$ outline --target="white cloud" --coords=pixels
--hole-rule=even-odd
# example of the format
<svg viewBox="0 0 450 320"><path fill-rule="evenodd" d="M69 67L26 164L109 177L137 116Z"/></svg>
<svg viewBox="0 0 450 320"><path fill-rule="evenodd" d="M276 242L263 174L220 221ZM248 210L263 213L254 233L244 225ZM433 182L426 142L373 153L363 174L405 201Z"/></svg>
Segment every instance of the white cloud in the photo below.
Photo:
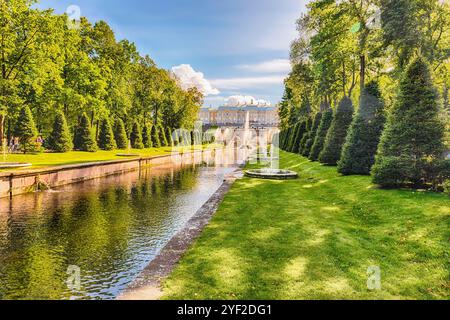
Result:
<svg viewBox="0 0 450 320"><path fill-rule="evenodd" d="M206 96L212 95L216 95L220 94L220 91L212 86L210 82L205 78L203 73L197 72L188 64L183 64L173 67L172 70L173 74L178 78L183 89L185 90L196 87L200 92Z"/></svg>
<svg viewBox="0 0 450 320"><path fill-rule="evenodd" d="M227 106L237 106L250 105L265 106L269 106L272 104L271 103L265 100L261 99L255 99L254 97L250 96L234 95L236 96L231 96L225 100Z"/></svg>
<svg viewBox="0 0 450 320"><path fill-rule="evenodd" d="M275 60L265 61L260 63L254 64L239 65L237 68L248 71L252 72L267 73L287 73L291 71L291 64L289 60L287 59L273 59Z"/></svg>
<svg viewBox="0 0 450 320"><path fill-rule="evenodd" d="M222 90L236 90L252 88L256 88L264 86L278 85L283 83L285 76L283 75L277 75L273 76L251 77L215 79L210 80L211 84L218 88Z"/></svg>

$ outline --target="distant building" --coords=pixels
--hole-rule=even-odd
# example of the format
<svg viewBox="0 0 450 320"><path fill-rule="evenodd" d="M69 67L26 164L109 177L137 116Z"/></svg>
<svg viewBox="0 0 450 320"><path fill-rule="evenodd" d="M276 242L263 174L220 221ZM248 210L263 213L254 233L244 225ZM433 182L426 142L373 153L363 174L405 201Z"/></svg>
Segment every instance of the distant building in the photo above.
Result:
<svg viewBox="0 0 450 320"><path fill-rule="evenodd" d="M206 125L228 127L244 127L248 116L250 127L254 128L269 127L278 127L279 123L278 108L276 107L264 106L248 105L246 106L224 106L217 108L201 108L199 114L199 119Z"/></svg>

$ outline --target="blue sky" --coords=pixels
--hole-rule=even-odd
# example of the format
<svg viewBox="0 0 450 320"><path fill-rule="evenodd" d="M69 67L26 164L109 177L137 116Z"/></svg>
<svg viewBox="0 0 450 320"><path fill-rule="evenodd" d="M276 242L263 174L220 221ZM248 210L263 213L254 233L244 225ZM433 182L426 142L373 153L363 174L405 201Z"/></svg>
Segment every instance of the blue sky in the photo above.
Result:
<svg viewBox="0 0 450 320"><path fill-rule="evenodd" d="M39 6L43 8L54 8L56 13L64 13L70 5L77 5L81 10L81 15L88 17L90 21L106 20L116 33L118 39L125 38L136 43L141 54L149 54L161 68L169 69L181 65L190 65L178 68L179 76L187 81L186 86L192 85L189 81L199 85L208 94L204 105L222 105L224 98L234 95L248 95L275 103L281 98L283 87L283 79L289 71L288 61L290 42L296 37L295 22L305 8L306 0L154 0L147 1L129 0L41 0ZM204 73L204 78L199 74L192 71Z"/></svg>

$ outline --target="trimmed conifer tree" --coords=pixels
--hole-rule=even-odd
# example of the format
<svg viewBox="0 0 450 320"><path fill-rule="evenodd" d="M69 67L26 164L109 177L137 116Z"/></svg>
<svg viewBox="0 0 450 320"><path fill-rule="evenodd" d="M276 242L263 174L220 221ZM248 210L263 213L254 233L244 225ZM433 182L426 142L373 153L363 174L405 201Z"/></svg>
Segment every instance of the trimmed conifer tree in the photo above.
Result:
<svg viewBox="0 0 450 320"><path fill-rule="evenodd" d="M171 128L167 126L165 131L166 133L166 137L168 142L168 146L173 146L174 144L172 134L172 130Z"/></svg>
<svg viewBox="0 0 450 320"><path fill-rule="evenodd" d="M151 137L151 130L149 125L147 124L149 123L145 123L142 132L142 140L145 148L151 148L153 145Z"/></svg>
<svg viewBox="0 0 450 320"><path fill-rule="evenodd" d="M331 125L326 137L324 147L322 151L319 156L319 161L324 164L331 165L336 165L340 159L344 143L345 143L349 127L350 127L353 117L354 110L352 102L348 97L344 97L340 102L337 108Z"/></svg>
<svg viewBox="0 0 450 320"><path fill-rule="evenodd" d="M157 148L161 147L161 144L158 131L157 126L154 124L151 129L151 135L153 147Z"/></svg>
<svg viewBox="0 0 450 320"><path fill-rule="evenodd" d="M60 112L57 112L53 125L53 129L48 139L48 146L51 150L62 153L70 151L73 149L73 143L71 135L64 113Z"/></svg>
<svg viewBox="0 0 450 320"><path fill-rule="evenodd" d="M78 125L75 132L74 141L74 145L76 150L88 152L95 152L99 149L96 142L94 130L92 128L88 117L86 113L83 113L80 118Z"/></svg>
<svg viewBox="0 0 450 320"><path fill-rule="evenodd" d="M162 124L160 124L158 128L158 130L160 141L161 146L165 147L169 145L168 142L166 135L165 130Z"/></svg>
<svg viewBox="0 0 450 320"><path fill-rule="evenodd" d="M128 139L126 131L125 126L122 119L118 118L117 118L115 122L114 131L114 136L117 146L118 149L127 149L128 147Z"/></svg>
<svg viewBox="0 0 450 320"><path fill-rule="evenodd" d="M142 141L142 134L140 126L138 122L134 122L130 136L131 144L132 148L137 149L143 149L144 147L144 145Z"/></svg>
<svg viewBox="0 0 450 320"><path fill-rule="evenodd" d="M299 130L299 123L298 123L294 125L291 131L291 134L288 148L286 149L290 152L294 152L295 147L296 143L296 138L298 134Z"/></svg>
<svg viewBox="0 0 450 320"><path fill-rule="evenodd" d="M322 112L318 112L314 117L314 118L311 130L308 135L308 138L305 144L305 146L302 155L306 157L309 157L317 132L321 122L322 116Z"/></svg>
<svg viewBox="0 0 450 320"><path fill-rule="evenodd" d="M333 120L334 115L332 109L328 107L323 113L322 117L321 122L317 131L316 136L309 155L309 159L313 161L318 161L319 156L324 146L327 134Z"/></svg>
<svg viewBox="0 0 450 320"><path fill-rule="evenodd" d="M375 157L385 123L384 103L382 100L378 85L375 81L367 84L361 96L360 106L351 126L343 148L341 158L338 164L338 172L345 175L359 174L360 175L370 175L371 169L375 162Z"/></svg>
<svg viewBox="0 0 450 320"><path fill-rule="evenodd" d="M37 147L36 139L38 134L36 126L34 120L33 116L29 107L25 105L21 110L15 129L14 133L19 139L20 146L24 154L30 151L36 151Z"/></svg>
<svg viewBox="0 0 450 320"><path fill-rule="evenodd" d="M98 145L100 149L105 150L113 150L117 148L117 146L116 142L114 138L114 133L111 125L109 119L105 118L101 121L101 122L98 141Z"/></svg>
<svg viewBox="0 0 450 320"><path fill-rule="evenodd" d="M303 155L305 151L306 143L310 134L313 125L313 121L312 117L309 117L306 122L306 127L305 132L300 142L299 149L299 154Z"/></svg>
<svg viewBox="0 0 450 320"><path fill-rule="evenodd" d="M432 82L428 65L422 58L418 58L409 65L402 78L399 88L399 93L388 119L387 124L382 136L375 164L372 171L374 183L387 187L394 187L411 184L415 186L422 186L427 183L432 182L439 173L436 169L443 160L445 148L444 143L444 124L440 117L441 109L438 102L437 94Z"/></svg>
<svg viewBox="0 0 450 320"><path fill-rule="evenodd" d="M299 153L300 145L301 141L304 136L306 132L306 125L307 125L306 121L302 121L299 123L299 127L296 138L295 137L295 142L293 150L293 153Z"/></svg>

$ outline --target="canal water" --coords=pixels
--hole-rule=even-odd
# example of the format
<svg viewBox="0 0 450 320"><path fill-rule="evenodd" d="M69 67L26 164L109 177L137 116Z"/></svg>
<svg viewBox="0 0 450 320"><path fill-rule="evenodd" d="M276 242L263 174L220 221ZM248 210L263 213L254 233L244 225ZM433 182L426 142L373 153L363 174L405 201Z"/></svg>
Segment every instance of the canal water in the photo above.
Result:
<svg viewBox="0 0 450 320"><path fill-rule="evenodd" d="M161 167L132 172L68 186L53 191L16 196L11 199L0 199L0 299L115 299L133 280L220 186L225 175L232 172L234 168L188 166L183 168Z"/></svg>

